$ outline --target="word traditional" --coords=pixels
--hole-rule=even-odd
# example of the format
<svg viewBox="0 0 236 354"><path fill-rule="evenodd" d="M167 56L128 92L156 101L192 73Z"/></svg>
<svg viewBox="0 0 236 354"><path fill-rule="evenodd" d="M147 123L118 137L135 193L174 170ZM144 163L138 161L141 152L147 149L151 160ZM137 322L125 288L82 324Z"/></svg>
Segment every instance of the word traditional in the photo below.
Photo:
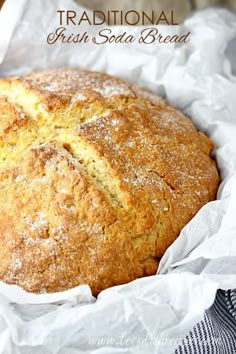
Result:
<svg viewBox="0 0 236 354"><path fill-rule="evenodd" d="M148 12L142 11L139 12L134 10L125 11L121 10L109 10L105 12L96 10L90 11L84 11L80 13L73 10L59 10L57 11L59 18L60 26L76 25L77 26L84 24L91 25L101 25L105 24L110 25L116 25L116 24L133 26L136 25L146 25L150 24L155 25L178 25L174 18L174 14L173 10L169 11L168 13L163 11L157 12L153 10Z"/></svg>

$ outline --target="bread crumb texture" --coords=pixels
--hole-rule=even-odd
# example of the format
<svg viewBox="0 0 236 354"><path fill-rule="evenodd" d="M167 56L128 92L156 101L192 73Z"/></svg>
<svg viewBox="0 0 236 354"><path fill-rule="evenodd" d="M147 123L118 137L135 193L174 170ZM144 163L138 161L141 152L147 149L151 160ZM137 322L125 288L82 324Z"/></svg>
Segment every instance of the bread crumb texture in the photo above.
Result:
<svg viewBox="0 0 236 354"><path fill-rule="evenodd" d="M210 140L203 134L197 131L190 120L155 94L103 73L63 68L0 80L0 278L5 282L19 285L28 291L37 293L61 291L82 284L89 284L94 295L108 287L125 283L142 276L155 274L159 260L167 248L176 238L181 230L203 205L215 198L219 177L215 163L210 156L213 146Z"/></svg>

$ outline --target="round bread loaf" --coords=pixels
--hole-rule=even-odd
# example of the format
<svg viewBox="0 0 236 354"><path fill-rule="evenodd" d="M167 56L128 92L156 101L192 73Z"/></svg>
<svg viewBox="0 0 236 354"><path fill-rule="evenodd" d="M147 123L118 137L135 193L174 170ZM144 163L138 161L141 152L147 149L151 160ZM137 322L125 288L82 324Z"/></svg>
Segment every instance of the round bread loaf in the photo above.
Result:
<svg viewBox="0 0 236 354"><path fill-rule="evenodd" d="M219 178L215 162L210 157L213 145L205 135L197 131L189 119L158 96L146 90L128 84L107 74L76 69L58 69L0 81L0 279L8 283L18 284L30 292L52 292L65 290L81 284L89 284L95 295L107 287L128 282L142 276L155 274L159 260L167 248L176 238L182 229L204 204L215 198Z"/></svg>

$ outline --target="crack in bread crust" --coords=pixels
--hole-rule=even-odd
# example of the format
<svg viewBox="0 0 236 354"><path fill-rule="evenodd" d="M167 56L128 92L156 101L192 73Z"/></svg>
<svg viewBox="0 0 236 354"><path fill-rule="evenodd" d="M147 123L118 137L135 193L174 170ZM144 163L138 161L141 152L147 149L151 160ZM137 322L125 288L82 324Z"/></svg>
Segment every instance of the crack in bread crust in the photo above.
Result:
<svg viewBox="0 0 236 354"><path fill-rule="evenodd" d="M122 284L142 276L155 274L159 259L184 226L204 204L215 198L219 177L215 163L210 156L213 146L209 139L203 134L198 132L189 119L155 94L105 74L75 69L58 69L47 72L34 73L23 77L0 81L0 254L2 261L0 265L0 276L3 281L20 285L29 291L39 292L64 290L87 282L95 295L111 285Z"/></svg>

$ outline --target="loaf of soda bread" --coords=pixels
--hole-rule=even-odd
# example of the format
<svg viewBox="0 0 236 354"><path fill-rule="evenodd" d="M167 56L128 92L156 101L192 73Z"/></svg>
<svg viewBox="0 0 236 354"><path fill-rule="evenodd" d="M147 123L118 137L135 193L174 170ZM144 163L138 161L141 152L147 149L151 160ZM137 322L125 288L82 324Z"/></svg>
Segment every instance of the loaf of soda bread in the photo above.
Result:
<svg viewBox="0 0 236 354"><path fill-rule="evenodd" d="M195 128L190 119L155 94L103 73L64 68L43 72L37 72L21 77L0 80L0 279L5 282L19 285L28 291L37 293L61 291L83 284L89 284L94 295L111 286L126 283L142 276L155 274L159 260L184 227L203 205L215 198L219 180L216 164L211 157L213 145L209 139Z"/></svg>

